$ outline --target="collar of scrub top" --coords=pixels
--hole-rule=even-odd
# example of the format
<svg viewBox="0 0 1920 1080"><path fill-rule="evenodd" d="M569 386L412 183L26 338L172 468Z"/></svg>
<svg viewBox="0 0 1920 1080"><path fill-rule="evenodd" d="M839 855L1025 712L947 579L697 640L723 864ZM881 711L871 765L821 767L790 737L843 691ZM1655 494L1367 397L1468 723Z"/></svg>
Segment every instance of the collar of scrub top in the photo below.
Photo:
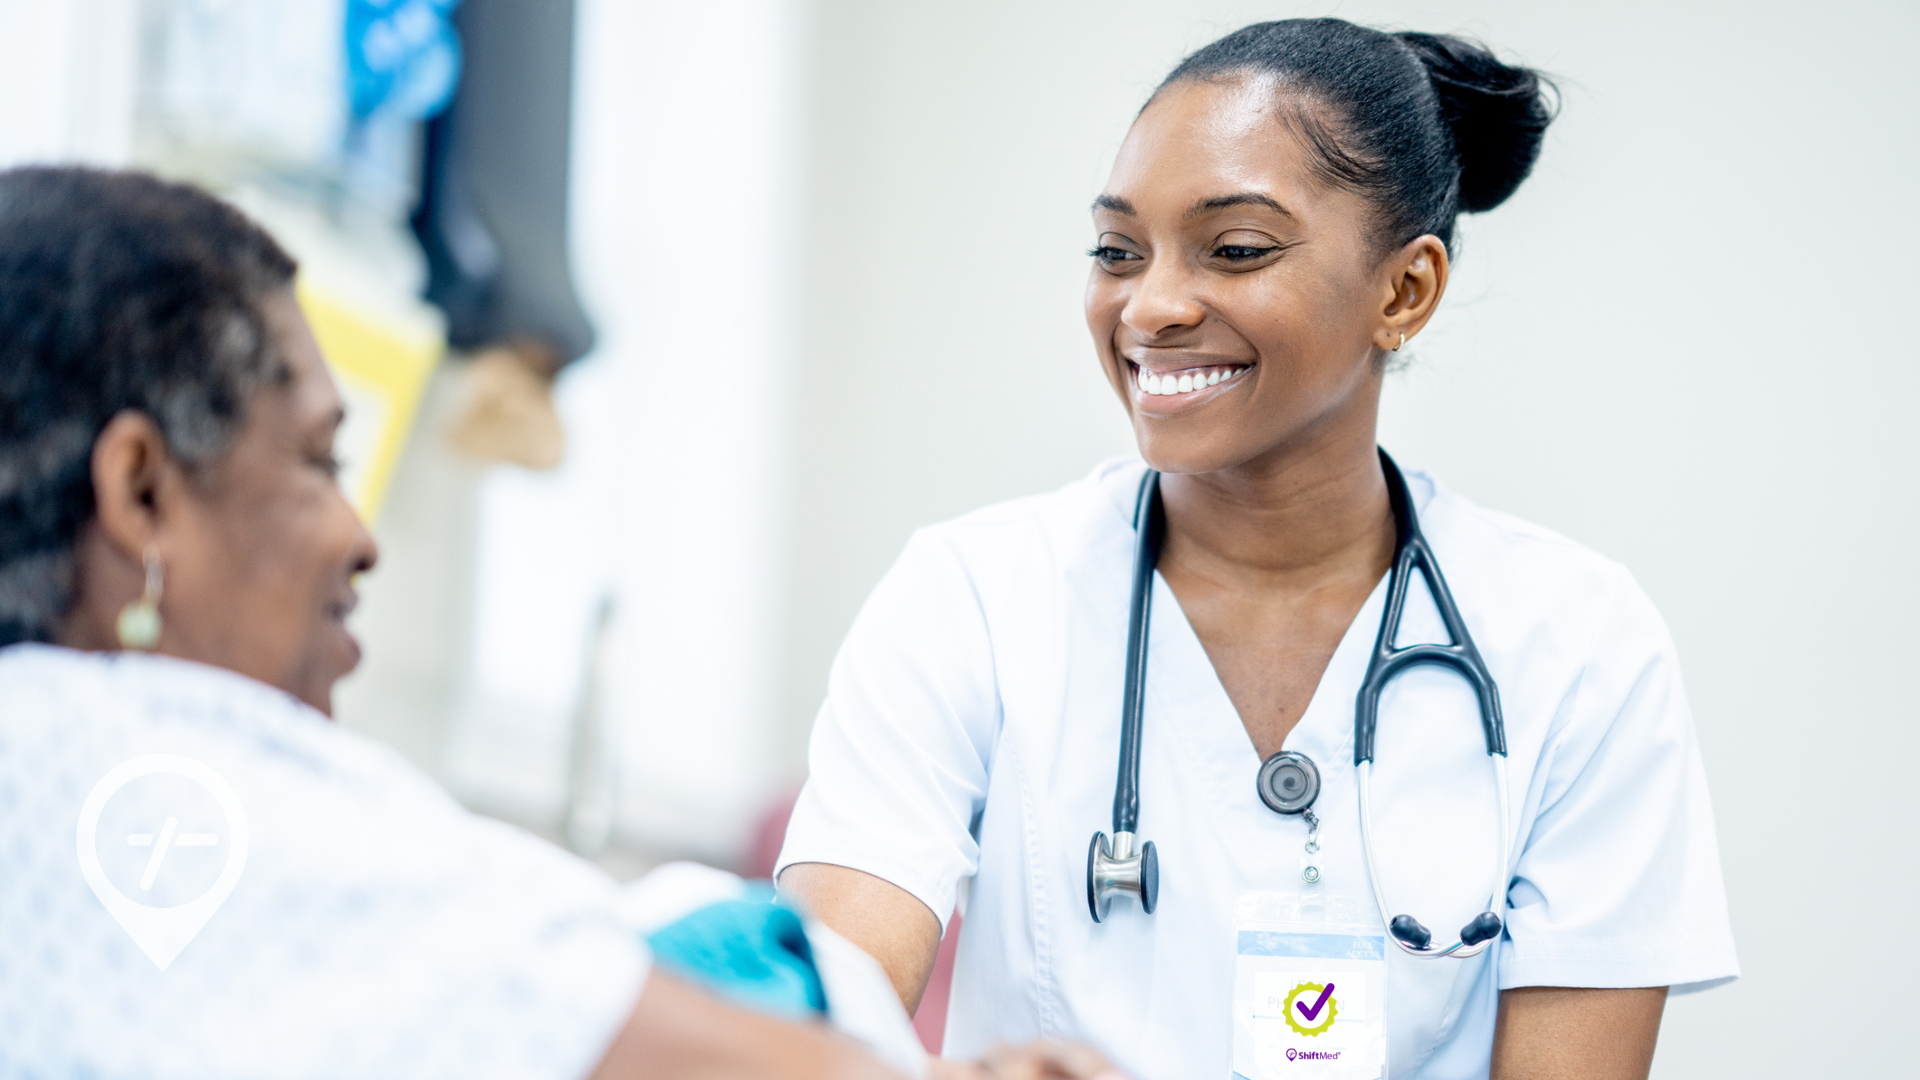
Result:
<svg viewBox="0 0 1920 1080"><path fill-rule="evenodd" d="M1402 474L1383 449L1379 457L1396 525L1396 543L1385 608L1372 657L1355 706L1355 751L1363 850L1376 903L1395 943L1407 954L1425 958L1474 956L1483 951L1504 927L1500 916L1511 853L1510 811L1507 786L1505 738L1496 685L1472 641L1419 524ZM1488 909L1472 920L1449 946L1435 948L1431 932L1409 914L1391 915L1377 869L1372 834L1370 782L1380 695L1393 676L1420 663L1454 668L1474 688L1497 787L1500 856ZM1150 915L1157 904L1158 860L1152 841L1134 851L1138 812L1139 747L1153 578L1165 530L1158 471L1147 469L1134 509L1136 538L1119 765L1113 813L1114 837L1096 831L1088 855L1088 903L1093 920L1101 922L1114 895L1132 895ZM1394 647L1414 570L1421 573L1450 637L1449 643ZM1279 813L1306 812L1319 786L1314 782L1297 806L1281 806L1261 787L1262 800ZM1283 755L1308 760L1285 751L1264 763L1257 784Z"/></svg>

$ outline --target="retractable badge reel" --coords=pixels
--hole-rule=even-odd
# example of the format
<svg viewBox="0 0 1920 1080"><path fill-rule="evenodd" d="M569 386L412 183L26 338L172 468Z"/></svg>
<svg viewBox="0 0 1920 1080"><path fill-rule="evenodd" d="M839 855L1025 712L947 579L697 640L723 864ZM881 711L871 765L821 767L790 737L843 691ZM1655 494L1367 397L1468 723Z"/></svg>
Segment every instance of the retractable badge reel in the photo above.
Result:
<svg viewBox="0 0 1920 1080"><path fill-rule="evenodd" d="M1258 793L1264 804L1275 813L1287 816L1300 815L1308 827L1301 878L1307 884L1317 884L1323 876L1315 858L1319 850L1319 820L1311 808L1319 793L1321 784L1319 772L1314 762L1303 753L1282 750L1265 760L1259 771L1256 782Z"/></svg>

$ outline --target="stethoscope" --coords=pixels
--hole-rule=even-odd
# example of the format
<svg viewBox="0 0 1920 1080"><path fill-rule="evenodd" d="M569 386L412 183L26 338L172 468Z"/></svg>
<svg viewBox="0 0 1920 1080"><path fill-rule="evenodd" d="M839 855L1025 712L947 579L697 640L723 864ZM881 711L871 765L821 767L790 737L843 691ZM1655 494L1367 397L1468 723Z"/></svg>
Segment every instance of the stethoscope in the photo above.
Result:
<svg viewBox="0 0 1920 1080"><path fill-rule="evenodd" d="M1378 452L1396 525L1396 544L1385 606L1371 660L1356 701L1354 759L1357 772L1362 845L1373 894L1393 940L1405 953L1424 958L1475 956L1504 929L1500 914L1512 854L1505 736L1496 686L1459 613L1431 549L1420 530L1405 481L1388 454ZM1422 663L1452 667L1476 692L1487 749L1495 774L1499 816L1499 858L1488 908L1466 925L1452 944L1436 949L1431 932L1409 914L1391 915L1375 860L1370 799L1370 781L1380 696L1388 682L1400 672ZM1150 840L1135 851L1142 714L1153 580L1166 527L1157 471L1149 469L1141 484L1135 510L1136 535L1119 760L1113 811L1113 837L1096 831L1088 855L1087 898L1094 922L1101 922L1114 895L1133 895L1149 915L1156 907L1160 871L1155 846ZM1255 784L1264 804L1279 815L1301 815L1309 827L1308 854L1318 851L1318 820L1310 810L1321 786L1317 766L1304 754L1283 749L1262 763ZM1394 647L1415 568L1423 575L1451 642ZM1318 868L1308 865L1302 875L1310 883L1318 881Z"/></svg>

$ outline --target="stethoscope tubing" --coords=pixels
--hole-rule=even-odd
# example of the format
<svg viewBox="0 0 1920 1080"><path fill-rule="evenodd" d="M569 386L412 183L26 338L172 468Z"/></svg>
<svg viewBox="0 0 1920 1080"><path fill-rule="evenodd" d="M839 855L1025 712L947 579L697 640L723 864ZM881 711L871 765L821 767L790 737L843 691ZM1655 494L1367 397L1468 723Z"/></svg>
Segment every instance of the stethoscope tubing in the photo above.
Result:
<svg viewBox="0 0 1920 1080"><path fill-rule="evenodd" d="M1141 727L1154 579L1165 528L1164 510L1159 495L1160 472L1148 468L1136 499L1134 572L1131 589L1121 743L1111 824L1116 835L1135 833L1138 819Z"/></svg>
<svg viewBox="0 0 1920 1080"><path fill-rule="evenodd" d="M1466 627L1428 542L1420 529L1404 477L1383 449L1379 457L1395 522L1396 542L1384 611L1369 666L1356 700L1354 761L1356 765L1372 759L1380 696L1388 682L1405 668L1428 663L1451 667L1473 687L1479 704L1484 735L1489 754L1506 754L1505 735L1497 688ZM1416 569L1424 579L1450 639L1448 644L1423 643L1401 648L1394 646L1405 610L1405 604Z"/></svg>
<svg viewBox="0 0 1920 1080"><path fill-rule="evenodd" d="M1395 520L1396 542L1383 615L1370 662L1356 699L1354 748L1363 854L1374 898L1392 939L1406 954L1422 958L1471 957L1484 951L1500 935L1506 882L1510 879L1513 841L1505 733L1496 684L1472 640L1419 524L1404 478L1385 450L1377 451ZM1380 697L1393 676L1424 663L1455 669L1475 690L1486 745L1495 775L1499 820L1499 858L1487 910L1465 929L1483 938L1470 945L1460 935L1446 948L1432 948L1429 934L1409 917L1392 915L1379 874L1372 826L1371 779ZM1153 844L1137 845L1141 733L1153 585L1166 525L1156 469L1148 469L1140 484L1134 517L1135 543L1120 748L1113 811L1113 838L1095 833L1088 857L1088 904L1095 922L1101 922L1108 897L1123 893L1137 896L1150 915L1157 895L1157 859ZM1414 571L1421 574L1448 633L1448 644L1423 643L1398 649L1395 645ZM1401 919L1405 918L1420 946L1401 939Z"/></svg>
<svg viewBox="0 0 1920 1080"><path fill-rule="evenodd" d="M1387 901L1377 865L1372 828L1370 784L1380 699L1391 678L1407 669L1426 663L1453 668L1475 691L1487 750L1495 771L1499 817L1499 861L1487 911L1499 912L1510 868L1512 835L1507 772L1507 748L1497 686L1473 641L1419 523L1403 475L1383 449L1378 453L1395 521L1396 545L1383 616L1367 671L1356 699L1354 759L1357 775L1363 849L1371 887L1384 922L1395 916ZM1449 637L1448 644L1423 643L1405 647L1395 645L1415 571L1423 577ZM1387 936L1407 954L1424 958L1469 957L1484 951L1493 938L1468 946L1458 937L1446 948L1415 948L1392 933Z"/></svg>
<svg viewBox="0 0 1920 1080"><path fill-rule="evenodd" d="M1486 911L1502 911L1506 884L1510 871L1511 849L1511 814L1508 787L1508 760L1506 754L1490 754L1496 781L1500 841L1499 860L1494 869L1495 876ZM1376 860L1372 824L1370 789L1372 763L1369 759L1356 767L1362 848L1371 888L1383 923L1391 921L1393 911L1386 898ZM1443 949L1416 949L1391 933L1386 936L1405 953L1417 957L1434 959L1450 956L1464 959L1477 955L1491 945L1493 938L1468 947L1457 935L1452 945Z"/></svg>

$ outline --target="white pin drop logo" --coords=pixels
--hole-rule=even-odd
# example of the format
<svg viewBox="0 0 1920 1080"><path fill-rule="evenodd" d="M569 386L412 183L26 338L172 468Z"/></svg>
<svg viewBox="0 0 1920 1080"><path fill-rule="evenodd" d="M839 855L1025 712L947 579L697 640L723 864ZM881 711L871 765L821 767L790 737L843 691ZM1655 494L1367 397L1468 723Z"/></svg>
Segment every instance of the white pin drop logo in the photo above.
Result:
<svg viewBox="0 0 1920 1080"><path fill-rule="evenodd" d="M234 791L217 773L199 761L180 755L160 754L131 759L110 771L94 786L83 805L77 827L76 841L82 876L110 914L159 968L164 971L196 936L232 892L244 868L250 839L245 815ZM123 840L128 847L148 849L138 888L144 893L165 873L169 857L179 848L224 848L225 861L214 884L191 900L168 907L136 902L117 888L102 866L97 845L102 813L113 796L133 780L156 774L171 774L191 780L214 798L224 815L226 832L182 831L179 817L170 814L152 823L152 832L129 832Z"/></svg>

